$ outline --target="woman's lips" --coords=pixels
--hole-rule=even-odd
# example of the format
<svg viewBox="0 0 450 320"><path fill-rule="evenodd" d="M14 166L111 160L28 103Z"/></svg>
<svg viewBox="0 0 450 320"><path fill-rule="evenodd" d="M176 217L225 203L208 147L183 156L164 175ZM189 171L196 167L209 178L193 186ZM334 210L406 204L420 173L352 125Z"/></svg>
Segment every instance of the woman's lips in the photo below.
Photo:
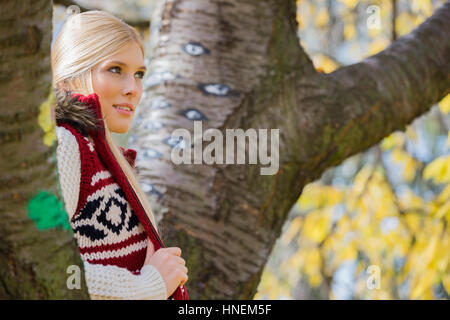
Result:
<svg viewBox="0 0 450 320"><path fill-rule="evenodd" d="M113 105L113 106L115 109L116 110L120 113L126 115L132 115L133 111L132 112L133 108L132 109L131 105L125 104L124 105L120 104L122 105L118 105L117 106L121 106L123 107L125 106L130 108L132 110L125 110L120 108L116 108L116 106L116 105Z"/></svg>

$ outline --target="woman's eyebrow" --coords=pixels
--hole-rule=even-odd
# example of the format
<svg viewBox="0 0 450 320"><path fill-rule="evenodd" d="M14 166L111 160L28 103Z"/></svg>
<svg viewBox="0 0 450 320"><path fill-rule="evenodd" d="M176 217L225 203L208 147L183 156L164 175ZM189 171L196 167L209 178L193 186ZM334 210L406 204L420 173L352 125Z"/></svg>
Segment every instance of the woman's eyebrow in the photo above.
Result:
<svg viewBox="0 0 450 320"><path fill-rule="evenodd" d="M110 61L111 64L116 64L121 65L126 67L127 65L128 64L118 61ZM142 66L137 69L142 69L146 70L148 69L144 66Z"/></svg>

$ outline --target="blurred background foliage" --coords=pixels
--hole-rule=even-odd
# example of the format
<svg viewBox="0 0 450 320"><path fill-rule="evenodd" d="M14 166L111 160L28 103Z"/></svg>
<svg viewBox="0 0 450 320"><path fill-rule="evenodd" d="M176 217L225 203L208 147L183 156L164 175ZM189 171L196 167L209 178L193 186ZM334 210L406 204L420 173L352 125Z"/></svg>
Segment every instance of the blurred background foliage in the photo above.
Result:
<svg viewBox="0 0 450 320"><path fill-rule="evenodd" d="M282 237L278 240L266 266L255 299L448 299L450 291L450 109L450 94L425 115L417 119L402 132L395 132L367 151L351 157L338 166L327 170L320 179L306 186L283 229ZM300 42L311 57L317 70L328 74L343 65L355 63L386 48L394 39L408 33L430 16L445 1L419 0L298 0L297 4ZM379 14L379 28L367 22Z"/></svg>
<svg viewBox="0 0 450 320"><path fill-rule="evenodd" d="M326 171L319 180L307 185L283 228L282 236L277 242L264 270L255 299L448 299L450 291L450 100L448 95L429 112L409 125L405 132L395 132L367 151L349 158L339 166ZM434 12L445 0L297 0L298 33L300 42L312 59L317 70L326 73L332 72L341 66L355 63L386 48L393 40L410 32ZM140 21L140 31L147 45L150 31L141 21L150 20L156 0L79 0L74 3L89 9L106 10L127 21ZM56 3L54 7L54 38L67 15L67 7ZM114 134L115 141L125 147L129 136ZM370 20L379 18L379 25L368 24Z"/></svg>

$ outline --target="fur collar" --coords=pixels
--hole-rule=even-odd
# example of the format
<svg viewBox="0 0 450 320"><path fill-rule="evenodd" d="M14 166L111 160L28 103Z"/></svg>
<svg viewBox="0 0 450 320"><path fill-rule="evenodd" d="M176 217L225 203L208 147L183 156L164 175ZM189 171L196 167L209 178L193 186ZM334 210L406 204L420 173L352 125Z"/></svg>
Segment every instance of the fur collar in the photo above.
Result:
<svg viewBox="0 0 450 320"><path fill-rule="evenodd" d="M101 123L98 118L97 113L88 103L81 102L77 96L74 96L72 90L58 89L54 89L55 99L55 119L58 125L62 123L67 123L73 126L85 135L88 135L91 130L96 131L101 127Z"/></svg>

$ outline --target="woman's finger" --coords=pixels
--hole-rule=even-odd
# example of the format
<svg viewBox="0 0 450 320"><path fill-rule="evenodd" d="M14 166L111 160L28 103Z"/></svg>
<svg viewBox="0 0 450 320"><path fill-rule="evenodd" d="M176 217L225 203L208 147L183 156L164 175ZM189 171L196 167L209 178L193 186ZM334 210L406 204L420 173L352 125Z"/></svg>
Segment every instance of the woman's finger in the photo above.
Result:
<svg viewBox="0 0 450 320"><path fill-rule="evenodd" d="M184 272L185 275L186 273L187 275L188 271L187 267L183 266L181 267L183 272Z"/></svg>
<svg viewBox="0 0 450 320"><path fill-rule="evenodd" d="M181 280L180 285L184 285L187 281L188 280L188 276L187 275Z"/></svg>
<svg viewBox="0 0 450 320"><path fill-rule="evenodd" d="M163 250L170 254L172 254L177 256L181 256L181 249L178 247L166 247L168 248L164 248Z"/></svg>
<svg viewBox="0 0 450 320"><path fill-rule="evenodd" d="M176 261L180 264L184 266L186 262L185 261L184 259L180 257L176 257Z"/></svg>

